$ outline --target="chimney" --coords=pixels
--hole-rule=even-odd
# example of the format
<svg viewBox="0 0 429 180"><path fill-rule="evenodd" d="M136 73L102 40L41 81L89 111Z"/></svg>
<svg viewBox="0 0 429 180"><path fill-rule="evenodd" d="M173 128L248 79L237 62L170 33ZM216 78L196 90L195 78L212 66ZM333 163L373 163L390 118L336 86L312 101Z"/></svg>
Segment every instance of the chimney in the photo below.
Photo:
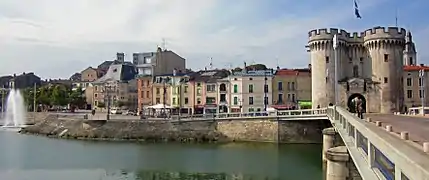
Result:
<svg viewBox="0 0 429 180"><path fill-rule="evenodd" d="M205 67L205 71L207 71L207 67Z"/></svg>
<svg viewBox="0 0 429 180"><path fill-rule="evenodd" d="M281 67L277 66L277 70L280 70L280 68Z"/></svg>
<svg viewBox="0 0 429 180"><path fill-rule="evenodd" d="M13 74L13 77L16 77L16 74Z"/></svg>
<svg viewBox="0 0 429 180"><path fill-rule="evenodd" d="M118 52L116 56L117 56L116 60L122 63L124 62L125 53L124 55L124 53L120 53Z"/></svg>
<svg viewBox="0 0 429 180"><path fill-rule="evenodd" d="M308 69L312 70L311 69L311 64L308 64Z"/></svg>
<svg viewBox="0 0 429 180"><path fill-rule="evenodd" d="M420 64L421 67L424 67L424 64Z"/></svg>

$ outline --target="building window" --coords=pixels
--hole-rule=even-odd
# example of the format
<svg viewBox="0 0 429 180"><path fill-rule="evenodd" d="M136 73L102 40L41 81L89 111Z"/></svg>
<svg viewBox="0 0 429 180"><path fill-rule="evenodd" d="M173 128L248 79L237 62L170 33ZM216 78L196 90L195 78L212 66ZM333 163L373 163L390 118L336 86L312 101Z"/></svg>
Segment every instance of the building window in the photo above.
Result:
<svg viewBox="0 0 429 180"><path fill-rule="evenodd" d="M94 97L97 98L98 96L98 94L94 94ZM37 93L36 92L36 94L37 94Z"/></svg>
<svg viewBox="0 0 429 180"><path fill-rule="evenodd" d="M249 93L253 93L254 92L253 88L253 84L249 84L248 86L249 90L248 88Z"/></svg>
<svg viewBox="0 0 429 180"><path fill-rule="evenodd" d="M354 78L359 77L359 71L358 73L359 69L357 65L354 65L353 68L353 77L356 77Z"/></svg>
<svg viewBox="0 0 429 180"><path fill-rule="evenodd" d="M220 83L219 90L223 92L226 91L226 84L222 83L221 85Z"/></svg>
<svg viewBox="0 0 429 180"><path fill-rule="evenodd" d="M172 104L176 104L176 98L172 98Z"/></svg>
<svg viewBox="0 0 429 180"><path fill-rule="evenodd" d="M295 82L291 82L291 90L295 90Z"/></svg>
<svg viewBox="0 0 429 180"><path fill-rule="evenodd" d="M287 94L287 101L290 102L291 100L291 94Z"/></svg>
<svg viewBox="0 0 429 180"><path fill-rule="evenodd" d="M295 94L292 94L292 102L296 102L296 99Z"/></svg>
<svg viewBox="0 0 429 180"><path fill-rule="evenodd" d="M278 91L282 91L283 89L283 84L280 80L278 83Z"/></svg>
<svg viewBox="0 0 429 180"><path fill-rule="evenodd" d="M424 94L425 94L424 90L422 91L423 90L419 90L419 96L420 98L424 98Z"/></svg>
<svg viewBox="0 0 429 180"><path fill-rule="evenodd" d="M238 97L234 97L233 100L234 105L238 105Z"/></svg>
<svg viewBox="0 0 429 180"><path fill-rule="evenodd" d="M287 90L291 90L291 83L289 81L287 84Z"/></svg>
<svg viewBox="0 0 429 180"><path fill-rule="evenodd" d="M200 96L201 94L201 88L198 88L197 91L197 95Z"/></svg>
<svg viewBox="0 0 429 180"><path fill-rule="evenodd" d="M360 62L363 62L363 59L365 58L361 57L360 58Z"/></svg>
<svg viewBox="0 0 429 180"><path fill-rule="evenodd" d="M249 78L249 80L253 80L253 78Z"/></svg>
<svg viewBox="0 0 429 180"><path fill-rule="evenodd" d="M184 99L184 104L188 104L189 102L189 100L186 96Z"/></svg>
<svg viewBox="0 0 429 180"><path fill-rule="evenodd" d="M268 93L269 91L269 86L268 85L264 85L264 93Z"/></svg>
<svg viewBox="0 0 429 180"><path fill-rule="evenodd" d="M411 99L412 97L412 90L407 90L407 98Z"/></svg>
<svg viewBox="0 0 429 180"><path fill-rule="evenodd" d="M413 61L413 57L409 57L409 65L413 65L414 64Z"/></svg>
<svg viewBox="0 0 429 180"><path fill-rule="evenodd" d="M419 77L419 86L421 87L423 83L421 82L423 82L421 77L420 79Z"/></svg>
<svg viewBox="0 0 429 180"><path fill-rule="evenodd" d="M325 58L327 65L329 62L329 56L326 56Z"/></svg>
<svg viewBox="0 0 429 180"><path fill-rule="evenodd" d="M389 60L389 55L388 54L384 54L384 62L388 62Z"/></svg>
<svg viewBox="0 0 429 180"><path fill-rule="evenodd" d="M156 88L156 94L159 95L160 93L160 88Z"/></svg>
<svg viewBox="0 0 429 180"><path fill-rule="evenodd" d="M269 98L268 97L264 97L264 105L268 105L269 104L269 100L268 102Z"/></svg>
<svg viewBox="0 0 429 180"><path fill-rule="evenodd" d="M160 98L156 98L156 104L160 104Z"/></svg>
<svg viewBox="0 0 429 180"><path fill-rule="evenodd" d="M201 83L197 83L197 86L200 87L201 85Z"/></svg>
<svg viewBox="0 0 429 180"><path fill-rule="evenodd" d="M98 91L98 86L96 86L94 87L95 91Z"/></svg>
<svg viewBox="0 0 429 180"><path fill-rule="evenodd" d="M254 100L253 97L249 97L249 105L253 105L254 102L252 101Z"/></svg>
<svg viewBox="0 0 429 180"><path fill-rule="evenodd" d="M248 108L248 112L254 112L254 108Z"/></svg>
<svg viewBox="0 0 429 180"><path fill-rule="evenodd" d="M197 103L198 105L201 104L201 99L199 98L197 98Z"/></svg>
<svg viewBox="0 0 429 180"><path fill-rule="evenodd" d="M216 85L210 84L208 85L206 85L207 91L208 92L216 92Z"/></svg>
<svg viewBox="0 0 429 180"><path fill-rule="evenodd" d="M384 77L384 83L388 83L388 78L386 77Z"/></svg>
<svg viewBox="0 0 429 180"><path fill-rule="evenodd" d="M412 78L407 78L407 83L406 81L407 85L408 86L410 86L408 87L412 86Z"/></svg>
<svg viewBox="0 0 429 180"><path fill-rule="evenodd" d="M280 104L283 104L283 94L279 93L278 96L278 102L276 103Z"/></svg>
<svg viewBox="0 0 429 180"><path fill-rule="evenodd" d="M188 93L188 86L184 86L184 93Z"/></svg>
<svg viewBox="0 0 429 180"><path fill-rule="evenodd" d="M220 94L220 102L226 102L226 94Z"/></svg>
<svg viewBox="0 0 429 180"><path fill-rule="evenodd" d="M238 85L236 84L234 84L233 91L234 93L238 93Z"/></svg>
<svg viewBox="0 0 429 180"><path fill-rule="evenodd" d="M206 104L216 104L216 100L215 97L206 97Z"/></svg>

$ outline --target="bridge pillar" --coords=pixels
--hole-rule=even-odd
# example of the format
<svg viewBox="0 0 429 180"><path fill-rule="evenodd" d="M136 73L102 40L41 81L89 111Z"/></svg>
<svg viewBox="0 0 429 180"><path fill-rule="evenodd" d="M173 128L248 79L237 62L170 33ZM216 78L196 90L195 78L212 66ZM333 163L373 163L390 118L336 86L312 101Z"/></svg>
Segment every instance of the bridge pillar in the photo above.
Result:
<svg viewBox="0 0 429 180"><path fill-rule="evenodd" d="M326 154L327 150L333 147L334 147L335 143L335 137L336 133L335 128L331 127L332 128L327 128L323 129L322 133L323 135L323 140L322 157L323 163L325 164L327 160L326 159Z"/></svg>
<svg viewBox="0 0 429 180"><path fill-rule="evenodd" d="M326 179L324 180L346 180L348 176L349 172L348 173L349 170L347 164L349 160L349 156L348 151L346 146L337 146L339 147L330 148L326 153L327 162L326 173Z"/></svg>

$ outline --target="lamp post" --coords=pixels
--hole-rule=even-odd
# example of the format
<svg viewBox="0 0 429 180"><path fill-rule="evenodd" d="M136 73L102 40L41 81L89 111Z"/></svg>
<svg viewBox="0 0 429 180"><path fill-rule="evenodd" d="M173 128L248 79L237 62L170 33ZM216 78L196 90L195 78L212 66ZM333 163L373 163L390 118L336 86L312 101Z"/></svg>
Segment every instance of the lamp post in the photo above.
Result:
<svg viewBox="0 0 429 180"><path fill-rule="evenodd" d="M37 85L38 84L34 83L33 96L33 112L37 112L36 98L37 90Z"/></svg>
<svg viewBox="0 0 429 180"><path fill-rule="evenodd" d="M333 38L333 42L334 56L334 83L335 101L335 105L337 105L339 104L338 99L339 101L338 92L338 37L336 33Z"/></svg>
<svg viewBox="0 0 429 180"><path fill-rule="evenodd" d="M106 87L104 87L106 102L107 100L107 111L106 120L110 120L111 106L111 93L113 92L112 89L112 85L108 82L106 82L104 86Z"/></svg>
<svg viewBox="0 0 429 180"><path fill-rule="evenodd" d="M424 78L425 72L423 68L420 70L419 71L419 75L421 83L420 85L420 89L421 93L420 94L421 98L422 114L424 117L425 115L425 104L424 100L425 100L424 82L425 76Z"/></svg>

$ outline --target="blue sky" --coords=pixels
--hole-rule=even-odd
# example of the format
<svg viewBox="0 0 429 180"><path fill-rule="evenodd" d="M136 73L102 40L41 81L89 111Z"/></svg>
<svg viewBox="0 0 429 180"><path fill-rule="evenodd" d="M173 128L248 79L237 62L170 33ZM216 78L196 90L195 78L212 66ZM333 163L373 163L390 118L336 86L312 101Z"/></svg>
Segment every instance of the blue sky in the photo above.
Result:
<svg viewBox="0 0 429 180"><path fill-rule="evenodd" d="M213 57L213 65L218 68L225 68L231 66L242 66L243 62L254 63L264 63L272 67L279 65L286 68L305 67L309 62L309 55L305 50L308 30L333 27L346 29L350 32L361 31L376 26L395 26L395 13L397 9L399 26L410 29L414 36L418 52L418 62L429 63L429 54L426 50L429 46L429 20L423 17L429 17L429 1L419 0L408 1L392 0L358 0L362 20L354 17L353 0L237 0L233 1L221 0L129 0L125 1L105 0L77 0L73 1L63 0L41 0L37 1L27 0L1 0L0 6L0 61L9 66L0 66L0 75L33 71L45 78L67 78L75 72L79 72L89 66L95 66L105 60L114 59L116 52L125 52L129 60L132 52L141 52L154 51L158 45L162 45L162 39L166 39L166 46L186 58L188 67L194 69L202 69L209 64L209 59Z"/></svg>

